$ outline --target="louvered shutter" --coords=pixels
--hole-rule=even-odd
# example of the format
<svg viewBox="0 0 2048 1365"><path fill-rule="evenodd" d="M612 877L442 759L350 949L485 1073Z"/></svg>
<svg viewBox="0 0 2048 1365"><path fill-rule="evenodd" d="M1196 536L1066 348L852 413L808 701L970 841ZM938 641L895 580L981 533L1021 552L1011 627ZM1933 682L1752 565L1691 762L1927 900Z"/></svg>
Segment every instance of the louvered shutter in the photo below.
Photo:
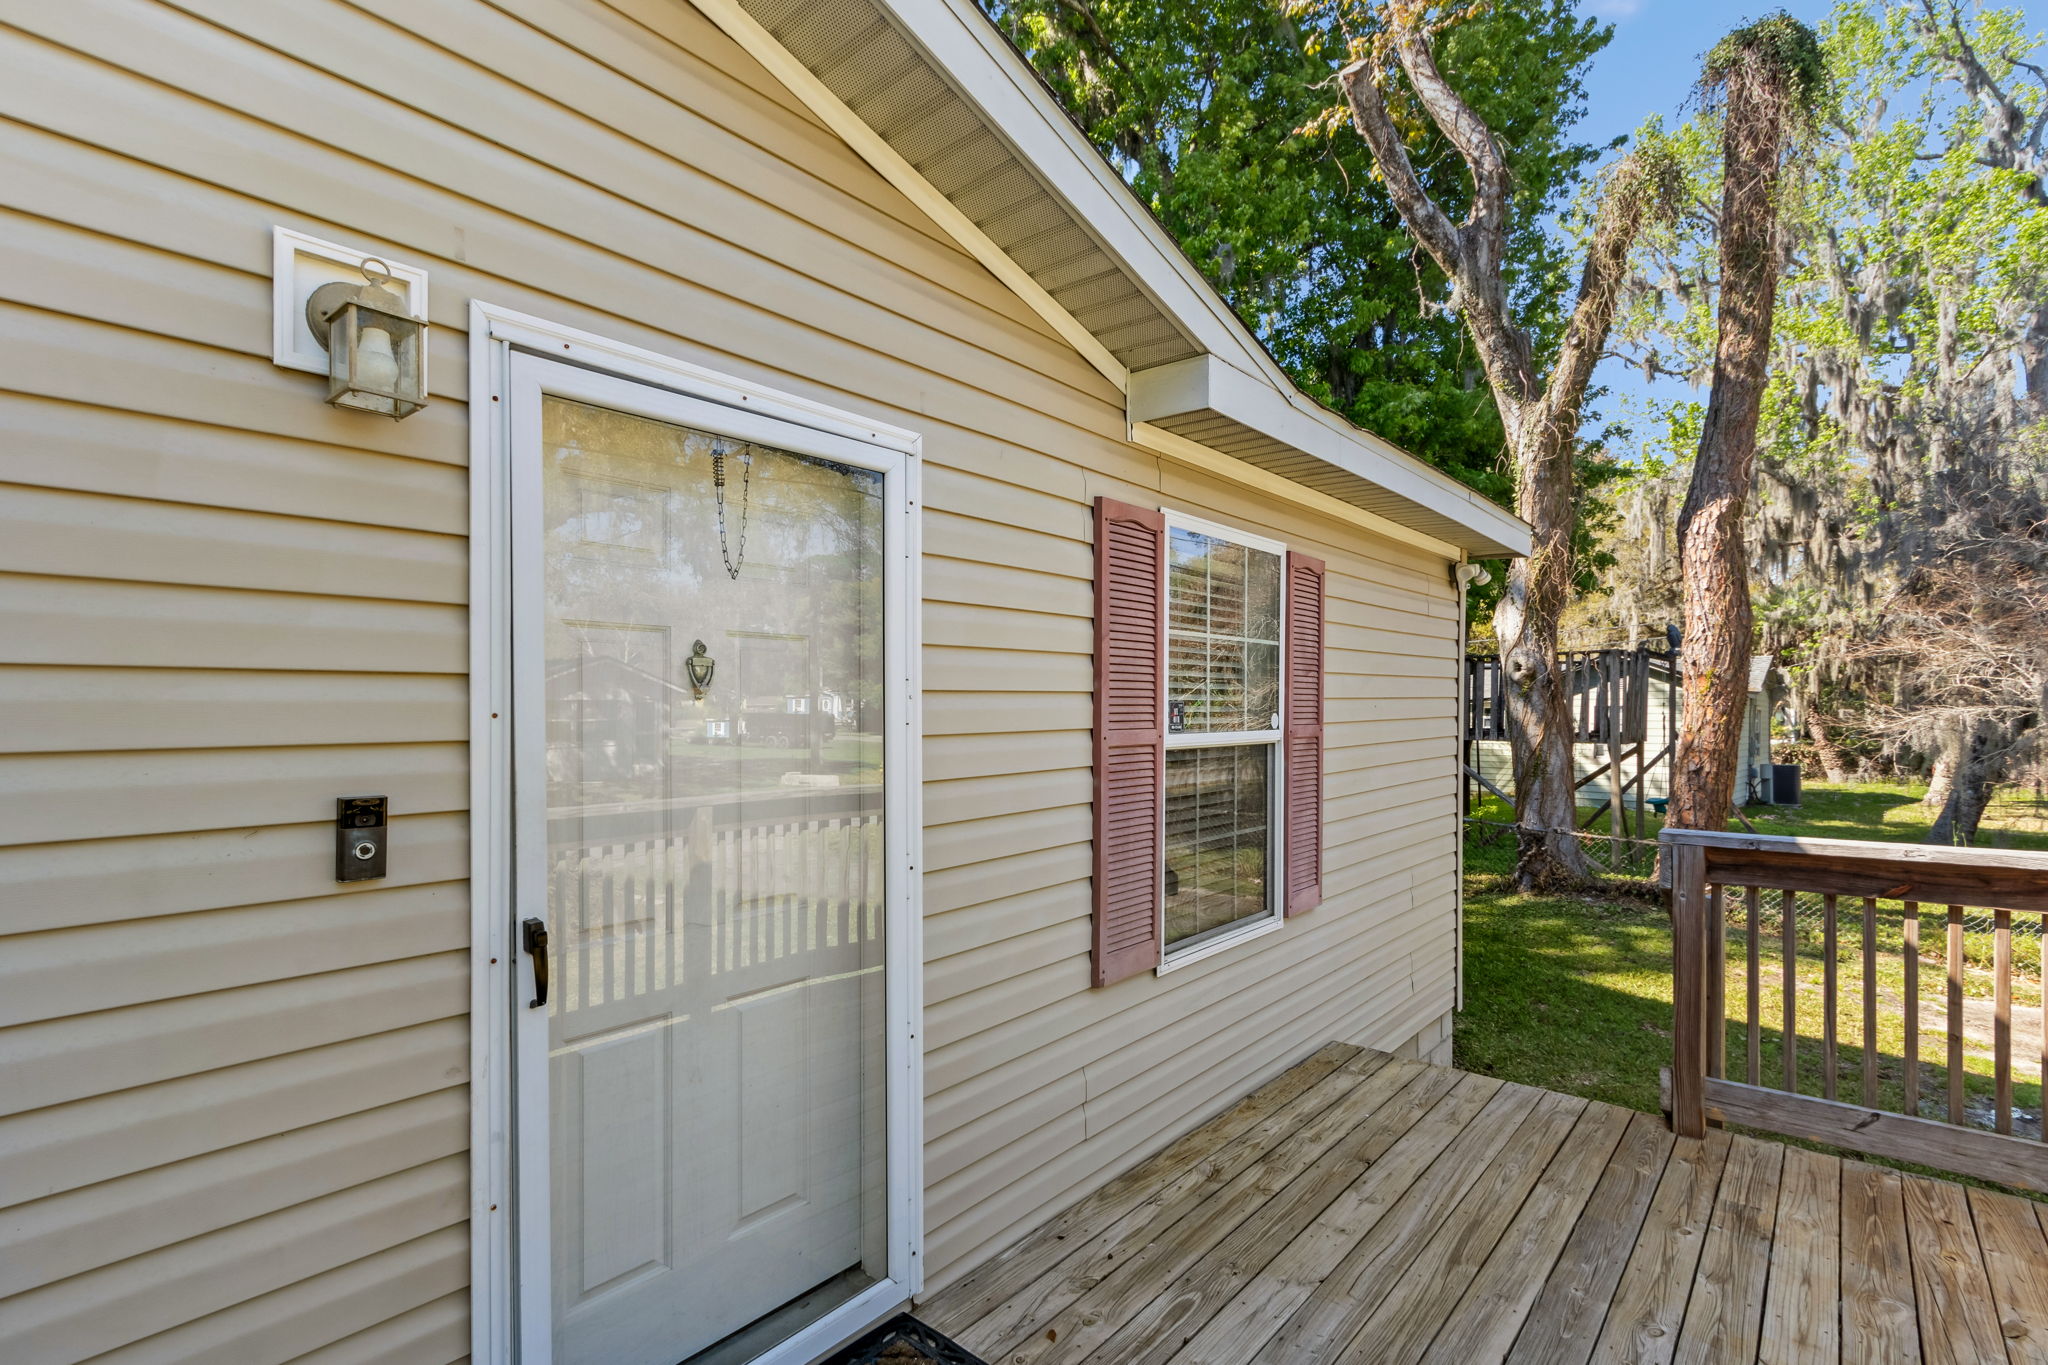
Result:
<svg viewBox="0 0 2048 1365"><path fill-rule="evenodd" d="M1096 555L1094 931L1095 984L1102 987L1155 967L1159 963L1161 832L1164 778L1164 709L1162 672L1165 538L1163 513L1106 499L1096 501Z"/></svg>
<svg viewBox="0 0 2048 1365"><path fill-rule="evenodd" d="M1324 562L1290 551L1287 560L1285 732L1285 783L1286 915L1312 910L1321 900L1322 856L1322 784L1324 670Z"/></svg>

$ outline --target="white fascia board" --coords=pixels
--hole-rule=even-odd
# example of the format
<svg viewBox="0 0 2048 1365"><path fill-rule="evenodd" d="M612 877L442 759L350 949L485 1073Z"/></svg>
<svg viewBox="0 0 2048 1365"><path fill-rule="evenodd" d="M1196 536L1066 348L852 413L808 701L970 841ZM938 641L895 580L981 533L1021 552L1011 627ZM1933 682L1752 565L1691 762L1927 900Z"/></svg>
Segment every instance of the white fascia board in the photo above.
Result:
<svg viewBox="0 0 2048 1365"><path fill-rule="evenodd" d="M1148 295L1209 354L1131 375L1127 391L1132 425L1205 404L1164 408L1140 402L1141 387L1150 395L1198 370L1222 377L1210 385L1237 400L1230 407L1207 403L1262 432L1443 514L1515 554L1527 554L1532 540L1527 526L1469 488L1328 412L1301 393L1066 115L1008 41L970 0L878 0L888 8L1025 161L1075 210Z"/></svg>
<svg viewBox="0 0 2048 1365"><path fill-rule="evenodd" d="M1336 521L1352 525L1395 542L1410 545L1452 562L1463 562L1468 554L1462 547L1428 535L1409 526L1147 423L1135 423L1130 428L1131 443L1171 458L1178 463L1306 509Z"/></svg>
<svg viewBox="0 0 2048 1365"><path fill-rule="evenodd" d="M1256 367L1265 355L1218 295L1069 118L1009 42L971 0L878 0L951 79L960 95L983 111L987 123L1081 218L1140 288L1202 348Z"/></svg>
<svg viewBox="0 0 2048 1365"><path fill-rule="evenodd" d="M1153 423L1185 413L1207 410L1221 414L1286 445L1360 477L1389 492L1438 513L1514 555L1528 555L1533 544L1530 527L1483 496L1393 446L1296 396L1291 385L1284 391L1213 356L1201 356L1132 373L1128 393L1129 418L1133 424Z"/></svg>

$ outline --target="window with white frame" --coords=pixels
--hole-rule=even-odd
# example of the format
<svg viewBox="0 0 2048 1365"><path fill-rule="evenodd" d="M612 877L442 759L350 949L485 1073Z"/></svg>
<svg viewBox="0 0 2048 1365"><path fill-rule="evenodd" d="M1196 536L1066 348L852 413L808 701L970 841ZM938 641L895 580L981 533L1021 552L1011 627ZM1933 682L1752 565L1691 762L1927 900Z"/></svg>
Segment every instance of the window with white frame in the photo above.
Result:
<svg viewBox="0 0 2048 1365"><path fill-rule="evenodd" d="M1166 519L1166 735L1163 852L1163 944L1168 960L1277 916L1277 845L1282 725L1283 545L1215 524L1169 513Z"/></svg>

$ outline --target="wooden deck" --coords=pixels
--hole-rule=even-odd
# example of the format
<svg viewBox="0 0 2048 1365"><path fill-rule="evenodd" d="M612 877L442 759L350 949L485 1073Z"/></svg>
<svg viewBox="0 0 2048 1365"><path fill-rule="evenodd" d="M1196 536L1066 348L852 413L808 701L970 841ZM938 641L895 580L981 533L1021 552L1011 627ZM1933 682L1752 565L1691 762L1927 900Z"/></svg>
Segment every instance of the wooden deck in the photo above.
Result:
<svg viewBox="0 0 2048 1365"><path fill-rule="evenodd" d="M2048 1362L2048 1205L1716 1130L1702 1140L1675 1139L1655 1116L1333 1044L921 1304L919 1315L995 1365L1402 1362L1927 1362Z"/></svg>

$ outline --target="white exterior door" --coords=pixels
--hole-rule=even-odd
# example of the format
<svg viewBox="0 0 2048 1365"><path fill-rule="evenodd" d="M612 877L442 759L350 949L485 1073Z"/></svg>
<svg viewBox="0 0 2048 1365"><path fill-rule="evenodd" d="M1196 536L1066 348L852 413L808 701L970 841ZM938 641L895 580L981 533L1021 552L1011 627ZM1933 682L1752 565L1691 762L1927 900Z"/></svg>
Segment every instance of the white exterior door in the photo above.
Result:
<svg viewBox="0 0 2048 1365"><path fill-rule="evenodd" d="M675 1365L716 1346L719 1361L769 1356L906 1279L904 1206L890 1168L905 1135L891 1118L901 994L890 980L896 785L892 654L901 654L893 559L902 530L902 456L837 436L516 353L509 363L513 686L518 1282L522 1358L580 1365Z"/></svg>

